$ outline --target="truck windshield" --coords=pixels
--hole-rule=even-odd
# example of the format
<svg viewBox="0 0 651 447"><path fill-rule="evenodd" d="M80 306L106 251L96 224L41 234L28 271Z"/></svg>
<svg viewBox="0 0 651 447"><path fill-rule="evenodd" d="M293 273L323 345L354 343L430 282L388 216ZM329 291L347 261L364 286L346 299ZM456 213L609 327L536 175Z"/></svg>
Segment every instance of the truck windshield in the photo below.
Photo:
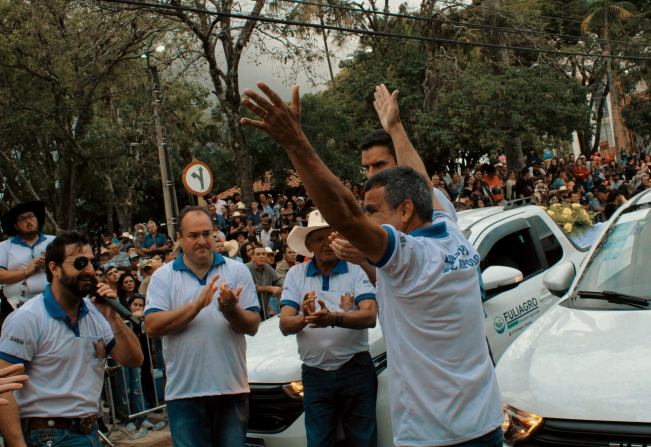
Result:
<svg viewBox="0 0 651 447"><path fill-rule="evenodd" d="M649 310L651 306L636 305L634 301L615 297L615 294L644 299L651 299L651 275L648 267L651 262L651 208L648 203L632 207L630 212L622 213L608 230L604 238L590 260L571 297L565 304L573 308L600 310ZM597 292L608 292L599 297Z"/></svg>

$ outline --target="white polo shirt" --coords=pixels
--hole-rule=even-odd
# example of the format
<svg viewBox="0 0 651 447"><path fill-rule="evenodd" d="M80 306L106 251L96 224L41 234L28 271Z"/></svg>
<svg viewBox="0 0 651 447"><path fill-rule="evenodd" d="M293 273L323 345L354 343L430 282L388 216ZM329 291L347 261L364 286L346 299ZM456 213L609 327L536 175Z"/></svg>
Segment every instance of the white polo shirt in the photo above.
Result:
<svg viewBox="0 0 651 447"><path fill-rule="evenodd" d="M182 330L173 334L162 336L163 351L168 379L166 389L166 401L193 397L245 393L249 392L248 377L246 365L246 340L244 334L236 332L218 309L217 292L212 303L205 308ZM226 258L215 252L212 266L204 278L200 278L183 263L184 255L156 270L150 281L145 308L145 315L159 311L170 311L196 300L202 290L214 275L220 274L218 282L225 281L231 289L236 290L239 286L243 287L238 304L241 308L259 313L259 304L252 276L248 268L242 263Z"/></svg>
<svg viewBox="0 0 651 447"><path fill-rule="evenodd" d="M457 231L447 231L446 224L442 222L415 231L407 235L399 232L389 225L383 225L390 237L387 249L377 265L377 288L382 327L387 347L389 383L394 443L401 446L434 446L458 444L484 435L500 426L503 420L502 407L494 369L488 353L478 279L479 255L471 244Z"/></svg>
<svg viewBox="0 0 651 447"><path fill-rule="evenodd" d="M35 250L45 250L49 243L55 239L55 236L39 234L38 239L34 245L30 246L17 235L12 238L0 243L0 269L7 270L26 269L33 260ZM40 270L26 279L27 286L26 297L31 298L43 292L48 284L44 270ZM5 297L21 296L22 292L19 287L23 281L3 285Z"/></svg>
<svg viewBox="0 0 651 447"><path fill-rule="evenodd" d="M433 188L433 194L442 206L446 211L446 212L455 223L459 220L458 219L454 206L450 201L438 188ZM434 216L436 216L436 212L441 213L441 211L434 210Z"/></svg>
<svg viewBox="0 0 651 447"><path fill-rule="evenodd" d="M298 310L298 314L302 314L303 296L314 289L318 299L322 299L330 311L344 313L359 310L359 302L366 299L375 299L375 289L371 284L365 272L359 266L340 260L328 276L323 276L316 267L313 259L310 262L296 265L288 271L284 284L280 305L289 305ZM336 327L332 328L312 328L308 326L296 335L300 357L306 365L325 370L337 370L357 353L369 350L368 329L359 330ZM316 310L321 309L317 301Z"/></svg>
<svg viewBox="0 0 651 447"><path fill-rule="evenodd" d="M100 396L104 378L105 358L115 345L114 335L109 323L87 297L81 301L77 325L73 326L71 320L56 301L48 285L43 293L33 298L8 316L2 328L2 337L0 341L0 358L12 363L22 363L26 366L25 373L30 379L21 391L14 391L21 417L86 417L98 413Z"/></svg>

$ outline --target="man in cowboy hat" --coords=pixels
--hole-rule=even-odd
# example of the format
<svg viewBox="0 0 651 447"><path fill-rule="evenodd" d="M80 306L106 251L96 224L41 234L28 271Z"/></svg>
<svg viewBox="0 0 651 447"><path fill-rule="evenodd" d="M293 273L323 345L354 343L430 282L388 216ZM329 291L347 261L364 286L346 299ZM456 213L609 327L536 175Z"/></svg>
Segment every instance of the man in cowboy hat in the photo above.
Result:
<svg viewBox="0 0 651 447"><path fill-rule="evenodd" d="M4 284L4 296L2 306L2 313L6 315L21 302L25 301L43 292L48 284L45 273L45 250L49 243L54 240L55 236L45 236L40 231L45 222L45 203L41 201L34 201L19 204L3 215L1 219L2 229L10 238L0 244L0 284Z"/></svg>
<svg viewBox="0 0 651 447"><path fill-rule="evenodd" d="M302 371L302 382L305 392L304 398L305 418L308 446L335 446L338 408L347 440L351 446L377 446L376 397L377 378L369 350L368 329L376 326L377 307L374 289L361 267L338 259L329 244L328 238L333 231L318 210L310 213L307 227L295 227L289 235L288 246L297 253L313 259L309 262L297 265L288 271L282 293L280 327L284 335L296 334L299 354L304 364ZM263 251L259 247L255 253Z"/></svg>
<svg viewBox="0 0 651 447"><path fill-rule="evenodd" d="M128 248L133 246L133 236L128 233L129 232L123 232L119 239L120 239L120 243L118 245L119 251L122 252L126 253L128 249Z"/></svg>

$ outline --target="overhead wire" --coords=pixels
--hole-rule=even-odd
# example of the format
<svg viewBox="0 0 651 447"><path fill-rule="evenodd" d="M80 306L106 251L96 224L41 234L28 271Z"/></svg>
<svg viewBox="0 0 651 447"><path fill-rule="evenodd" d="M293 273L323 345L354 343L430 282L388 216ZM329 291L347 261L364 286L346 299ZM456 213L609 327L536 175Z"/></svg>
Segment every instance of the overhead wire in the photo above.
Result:
<svg viewBox="0 0 651 447"><path fill-rule="evenodd" d="M478 29L492 29L500 31L521 34L527 34L554 37L567 40L605 42L605 39L567 35L538 31L494 26L490 25L478 24L425 17L414 15L391 13L387 12L366 10L359 8L348 7L344 6L310 2L302 0L278 0L280 1L299 4L310 5L327 8L346 10L368 14L375 14L393 17L448 24L465 27L470 27ZM651 44L610 40L611 43L618 43L631 46L647 46Z"/></svg>
<svg viewBox="0 0 651 447"><path fill-rule="evenodd" d="M430 37L405 35L401 34L350 28L316 23L292 21L262 16L256 16L245 14L237 14L207 10L184 6L165 4L159 4L136 0L97 0L103 2L159 9L164 9L227 17L235 19L250 20L261 22L305 27L337 31L355 34L431 42L445 44L478 47L547 54L596 58L606 58L622 60L632 60L651 61L651 58L632 56L611 55L549 50L538 48L517 47L476 42L460 41Z"/></svg>

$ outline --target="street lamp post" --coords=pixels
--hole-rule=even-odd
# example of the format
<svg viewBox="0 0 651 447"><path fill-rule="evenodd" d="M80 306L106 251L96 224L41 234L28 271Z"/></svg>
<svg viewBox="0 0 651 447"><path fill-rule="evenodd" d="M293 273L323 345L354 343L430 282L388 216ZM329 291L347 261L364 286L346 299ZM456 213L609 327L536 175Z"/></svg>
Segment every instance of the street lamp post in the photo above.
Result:
<svg viewBox="0 0 651 447"><path fill-rule="evenodd" d="M178 206L170 159L165 126L163 106L163 99L160 91L160 87L157 66L151 64L149 58L150 50L142 57L146 57L150 74L154 114L155 128L159 157L163 190L166 218L168 236L174 240L176 239L176 235L178 222ZM157 46L155 52L164 52L165 46Z"/></svg>

